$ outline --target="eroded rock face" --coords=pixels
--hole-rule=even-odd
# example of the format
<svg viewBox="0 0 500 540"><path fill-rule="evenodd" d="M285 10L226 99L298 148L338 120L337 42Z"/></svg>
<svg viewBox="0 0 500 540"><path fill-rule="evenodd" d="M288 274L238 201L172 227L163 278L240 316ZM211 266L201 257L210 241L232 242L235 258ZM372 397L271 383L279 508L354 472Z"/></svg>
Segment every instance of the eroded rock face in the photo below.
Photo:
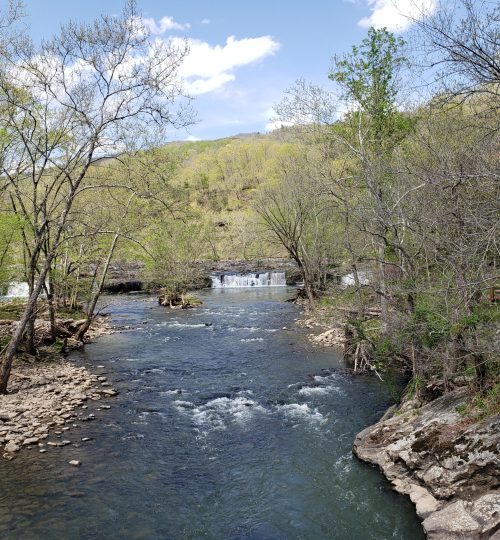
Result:
<svg viewBox="0 0 500 540"><path fill-rule="evenodd" d="M398 492L409 495L416 508L417 513L422 519L425 532L431 540L475 539L480 540L491 538L500 528L500 496L498 489L500 482L500 415L476 423L466 420L457 412L457 407L466 401L466 389L458 389L422 407L411 401L407 402L397 410L393 409L376 424L364 430L357 436L353 450L359 458L379 466Z"/></svg>

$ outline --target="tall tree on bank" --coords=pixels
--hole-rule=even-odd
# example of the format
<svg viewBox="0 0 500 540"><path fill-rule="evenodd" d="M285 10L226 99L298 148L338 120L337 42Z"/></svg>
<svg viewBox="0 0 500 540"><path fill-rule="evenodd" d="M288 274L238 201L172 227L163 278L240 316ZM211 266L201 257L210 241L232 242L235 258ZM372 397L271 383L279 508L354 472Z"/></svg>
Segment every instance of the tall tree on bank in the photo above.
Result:
<svg viewBox="0 0 500 540"><path fill-rule="evenodd" d="M6 393L13 359L34 314L37 300L44 286L53 260L60 246L74 201L84 189L88 189L88 172L94 163L104 158L112 159L130 144L142 141L145 130L170 126L177 127L192 122L187 110L173 107L183 92L177 72L188 50L160 40L152 42L141 21L135 1L127 1L120 16L103 16L89 24L68 23L62 26L59 34L36 49L25 40L15 47L1 48L0 77L0 107L4 121L5 134L2 138L0 162L11 200L27 224L27 230L31 236L29 271L32 275L32 284L25 310L8 345L0 356L0 393ZM43 245L47 250L42 258Z"/></svg>
<svg viewBox="0 0 500 540"><path fill-rule="evenodd" d="M254 208L268 232L285 248L290 258L296 263L301 275L306 296L311 304L324 287L327 268L331 260L333 231L336 219L334 205L324 195L312 168L308 167L306 157L298 155L282 160L281 173L276 183L261 190L254 203Z"/></svg>
<svg viewBox="0 0 500 540"><path fill-rule="evenodd" d="M397 109L398 83L398 73L407 62L402 52L404 41L396 37L385 29L370 28L367 36L359 46L353 46L351 52L343 56L334 57L334 65L329 75L330 79L338 83L343 92L343 96L350 110L348 115L352 129L347 147L359 163L361 182L371 201L371 211L374 217L366 231L371 235L375 251L374 258L378 265L378 293L381 309L382 331L387 330L389 295L386 274L387 270L386 249L390 246L404 253L395 228L392 223L393 209L391 202L391 154L406 132L409 125Z"/></svg>

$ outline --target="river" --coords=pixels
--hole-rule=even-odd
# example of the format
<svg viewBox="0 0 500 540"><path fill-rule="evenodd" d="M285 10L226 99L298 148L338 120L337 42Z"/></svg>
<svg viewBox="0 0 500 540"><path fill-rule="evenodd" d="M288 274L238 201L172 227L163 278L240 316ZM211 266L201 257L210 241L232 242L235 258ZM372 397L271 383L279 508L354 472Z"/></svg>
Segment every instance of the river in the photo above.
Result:
<svg viewBox="0 0 500 540"><path fill-rule="evenodd" d="M127 328L87 346L84 352L73 355L74 361L108 376L121 395L106 401L112 409L100 410L100 402L90 402L88 411L96 413L96 421L83 423L65 434L74 444L39 454L36 450L24 451L12 462L0 461L0 537L4 540L118 539L309 540L421 540L424 536L410 500L394 493L378 471L352 457L351 448L356 432L378 419L390 402L385 388L375 377L350 377L344 372L340 355L331 349L312 349L303 331L294 324L300 309L284 301L293 291L283 288L216 290L202 292L203 306L195 310L170 311L157 305L153 298L126 296L105 298L114 324ZM70 459L79 459L83 465L77 469L67 465Z"/></svg>

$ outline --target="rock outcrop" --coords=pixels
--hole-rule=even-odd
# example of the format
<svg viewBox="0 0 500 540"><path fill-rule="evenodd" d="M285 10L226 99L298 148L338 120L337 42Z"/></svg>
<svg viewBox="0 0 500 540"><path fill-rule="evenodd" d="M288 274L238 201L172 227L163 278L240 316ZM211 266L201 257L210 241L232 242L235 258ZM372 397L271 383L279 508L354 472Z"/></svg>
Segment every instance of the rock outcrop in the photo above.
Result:
<svg viewBox="0 0 500 540"><path fill-rule="evenodd" d="M500 494L498 490L500 483L500 414L477 422L458 414L467 399L467 390L462 388L449 393L423 406L414 401L407 401L400 407L390 409L379 422L359 433L355 441L353 451L362 460L379 466L396 491L409 496L414 504L428 538L432 540L482 540L500 537Z"/></svg>

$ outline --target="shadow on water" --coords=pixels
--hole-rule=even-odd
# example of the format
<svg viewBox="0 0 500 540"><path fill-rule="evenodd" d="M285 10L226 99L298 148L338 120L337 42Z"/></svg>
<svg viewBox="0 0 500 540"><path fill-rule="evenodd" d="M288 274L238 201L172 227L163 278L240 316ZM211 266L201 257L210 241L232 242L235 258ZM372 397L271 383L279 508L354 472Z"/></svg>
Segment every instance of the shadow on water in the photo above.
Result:
<svg viewBox="0 0 500 540"><path fill-rule="evenodd" d="M0 537L4 539L208 539L221 540L322 539L419 540L424 537L410 501L392 492L378 471L357 461L350 452L357 431L376 420L388 405L388 396L378 381L369 377L350 378L344 374L339 355L332 350L312 349L292 320L299 315L297 307L284 301L291 293L286 288L205 291L203 307L190 311L167 311L150 298L118 297L106 299L115 324L131 327L123 332L101 338L72 360L104 373L122 393L109 403L111 410L98 410L99 402L89 403L89 412L95 409L97 420L80 425L64 435L75 444L40 454L34 450L22 452L14 462L1 462ZM69 459L79 459L83 466L76 469L68 466Z"/></svg>

